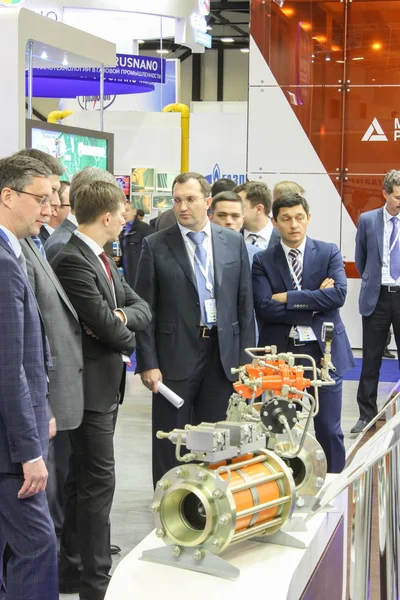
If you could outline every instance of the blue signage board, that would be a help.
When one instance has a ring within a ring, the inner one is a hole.
[[[105,83],[123,83],[131,84],[137,82],[144,82],[149,84],[165,82],[166,60],[163,58],[157,58],[135,55],[117,54],[117,65],[114,67],[109,67],[105,68]],[[100,81],[100,69],[88,67],[76,68],[63,67],[53,68],[33,68],[33,77],[47,78],[52,79],[87,80]]]

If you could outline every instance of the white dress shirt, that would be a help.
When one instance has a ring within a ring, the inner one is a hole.
[[[20,255],[22,251],[20,243],[18,239],[15,235],[14,233],[13,233],[5,227],[1,225],[0,224],[0,229],[2,229],[7,237],[16,257],[19,258]]]
[[[256,246],[263,249],[267,249],[274,228],[272,223],[269,218],[267,225],[258,232],[251,232],[244,228],[244,238],[245,242],[252,244]],[[253,244],[253,239],[252,235],[257,235],[258,239],[256,240],[255,244]]]
[[[390,239],[392,232],[393,228],[393,224],[391,221],[392,215],[389,214],[385,206],[383,213],[384,225],[383,254],[382,271],[382,275],[381,284],[386,286],[391,285],[400,285],[400,277],[396,280],[393,279],[390,274]],[[400,215],[397,215],[398,220]]]
[[[46,230],[47,230],[50,235],[53,233],[54,233],[55,229],[48,224],[46,223],[44,223],[44,226]]]
[[[78,227],[78,223],[76,218],[75,215],[70,212],[66,218],[73,224],[77,227]]]

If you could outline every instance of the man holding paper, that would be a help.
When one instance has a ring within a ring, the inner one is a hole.
[[[145,386],[153,392],[153,476],[154,484],[176,464],[175,446],[167,440],[158,440],[155,433],[159,430],[168,431],[204,421],[211,422],[225,419],[229,397],[233,391],[232,383],[238,377],[231,375],[231,368],[246,362],[245,348],[255,345],[255,333],[250,269],[245,243],[239,233],[210,223],[206,214],[211,202],[211,188],[206,179],[197,173],[183,173],[176,178],[172,188],[174,209],[177,223],[144,239],[135,288],[136,292],[149,303],[153,313],[152,323],[143,331],[137,333],[137,369]],[[163,382],[169,388],[184,399],[183,407],[177,408],[159,392],[159,382]]]
[[[345,463],[345,451],[341,426],[342,384],[343,375],[354,366],[354,360],[343,322],[339,310],[346,298],[347,286],[343,260],[339,250],[335,244],[309,239],[306,234],[310,216],[308,202],[297,193],[285,193],[273,203],[273,221],[281,235],[281,242],[255,255],[252,274],[255,309],[260,331],[259,346],[276,345],[279,352],[288,352],[311,355],[320,367],[324,345],[321,339],[322,322],[328,321],[334,324],[334,336],[332,346],[332,362],[337,370],[331,374],[337,384],[319,389],[320,410],[314,421],[316,436],[326,454],[329,472],[341,472]]]

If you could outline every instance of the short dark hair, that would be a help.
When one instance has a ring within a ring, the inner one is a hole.
[[[235,187],[236,185],[234,181],[230,179],[226,178],[221,178],[214,182],[212,186],[211,191],[211,196],[213,197],[222,192],[227,191],[232,191]]]
[[[137,209],[136,214],[136,215],[140,217],[144,217],[145,215],[145,213],[143,209]]]
[[[78,224],[92,224],[103,214],[107,212],[112,214],[116,212],[121,204],[125,205],[126,201],[126,197],[121,189],[111,183],[102,181],[95,181],[89,184],[84,184],[78,187],[75,192],[75,213]]]
[[[394,186],[400,186],[400,172],[399,170],[395,170],[393,169],[388,172],[385,177],[383,185],[383,189],[389,194],[393,193],[394,189]]]
[[[51,175],[55,175],[59,176],[63,175],[65,170],[58,160],[49,154],[37,149],[31,148],[28,148],[21,150],[17,153],[18,155],[33,158],[41,162],[51,171]]]
[[[71,185],[69,181],[64,181],[64,180],[60,182],[61,186],[60,184],[59,196],[61,197],[63,194],[66,188],[70,188],[70,184]]]
[[[308,203],[306,199],[300,195],[294,192],[290,192],[283,194],[278,198],[274,202],[272,206],[273,217],[276,222],[281,208],[290,208],[299,205],[303,207],[307,215],[309,215],[309,207]]]
[[[215,209],[218,202],[224,201],[235,202],[239,204],[243,212],[243,201],[241,197],[237,194],[231,191],[222,191],[213,197],[210,209],[212,214]]]
[[[195,172],[186,172],[178,175],[175,179],[172,185],[172,195],[174,187],[177,183],[181,184],[186,183],[191,179],[195,179],[199,182],[202,192],[205,198],[210,197],[211,193],[211,187],[209,183],[205,177],[199,173]]]
[[[244,192],[247,199],[250,203],[253,208],[259,204],[262,204],[264,208],[264,212],[267,216],[270,214],[272,205],[272,195],[271,191],[268,187],[264,182],[250,181],[235,187],[233,190],[235,193]]]
[[[0,160],[0,194],[5,187],[15,189],[24,190],[27,186],[31,185],[35,177],[50,177],[52,173],[42,162],[30,157],[17,154],[10,156]]]

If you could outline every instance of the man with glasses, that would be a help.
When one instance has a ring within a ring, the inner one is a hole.
[[[152,323],[143,331],[137,333],[137,369],[145,386],[153,392],[153,478],[154,484],[176,464],[174,445],[165,440],[158,440],[155,435],[158,430],[168,431],[204,421],[212,422],[224,419],[235,376],[231,376],[231,368],[246,362],[244,349],[255,344],[255,335],[250,270],[246,248],[242,236],[236,232],[210,223],[206,214],[211,202],[211,188],[206,179],[198,173],[183,173],[175,179],[172,190],[174,207],[177,223],[144,239],[135,288],[136,292],[151,305],[153,313]],[[180,409],[174,408],[157,390],[160,380],[186,401]]]
[[[70,183],[66,181],[59,181],[60,187],[57,193],[55,194],[53,189],[53,196],[51,206],[51,216],[48,222],[45,223],[42,227],[39,236],[44,245],[47,240],[64,221],[70,212],[69,193]]]
[[[48,475],[45,462],[47,458],[49,433],[48,392],[47,374],[50,367],[50,359],[41,314],[26,275],[26,263],[19,240],[27,236],[37,236],[44,221],[49,216],[52,193],[50,170],[37,160],[22,156],[13,156],[0,160],[0,429],[0,566],[6,545],[8,545],[10,556],[4,570],[0,567],[0,597],[16,600],[58,600],[56,542],[53,524],[50,517],[45,491]]]
[[[34,238],[29,237],[21,241],[21,246],[26,262],[28,276],[43,318],[45,329],[49,342],[52,358],[52,366],[48,374],[49,379],[50,433],[51,438],[48,462],[49,480],[47,488],[48,502],[57,537],[61,536],[66,498],[64,487],[69,468],[70,446],[68,432],[80,425],[83,414],[83,362],[81,328],[77,314],[49,263],[43,255]],[[52,194],[50,207],[62,205],[57,191],[61,188],[59,178],[64,172],[59,162],[51,156],[38,150],[27,149],[20,152],[16,156],[32,156],[51,171]]]

